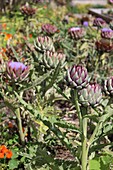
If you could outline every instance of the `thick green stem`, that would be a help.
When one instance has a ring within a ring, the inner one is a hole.
[[[87,107],[81,107],[82,119],[82,139],[81,137],[82,141],[81,140],[82,144],[82,154],[81,158],[82,170],[87,170],[88,155],[87,148],[87,116],[86,118],[87,112]]]
[[[81,132],[82,130],[82,118],[81,111],[79,106],[78,97],[78,91],[76,90],[74,90],[74,102],[77,112],[79,120],[80,128]]]
[[[20,113],[20,109],[19,108],[16,110],[16,114],[18,126],[19,133],[21,142],[23,145],[25,143],[23,130],[22,127],[22,122]]]
[[[81,135],[82,152],[81,158],[82,170],[86,170],[87,168],[88,157],[87,146],[87,117],[84,116],[87,114],[87,108],[82,108],[80,111],[80,108],[78,100],[78,91],[76,90],[74,90],[74,101],[78,116],[79,120]]]
[[[82,128],[83,126],[83,130],[82,143],[82,170],[86,170],[87,168],[87,161],[88,157],[87,146],[87,118],[86,117],[82,119],[84,120],[82,121],[83,125]]]

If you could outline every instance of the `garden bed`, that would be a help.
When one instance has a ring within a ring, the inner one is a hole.
[[[1,17],[0,38],[0,101],[0,168],[4,170],[22,170],[26,169],[39,170],[87,170],[87,166],[91,170],[97,170],[112,169],[113,165],[113,88],[113,31],[109,24],[102,20],[88,15],[74,15],[71,10],[70,14],[66,6],[52,8],[49,4],[39,2],[39,5],[35,4],[27,4],[20,6],[17,10],[12,12],[8,15]],[[102,12],[103,8],[97,17],[101,17],[106,11]],[[97,9],[94,13],[98,14]],[[109,17],[112,18],[110,13]],[[102,29],[105,25],[106,27]]]

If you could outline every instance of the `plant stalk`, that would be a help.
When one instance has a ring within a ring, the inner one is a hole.
[[[25,142],[24,137],[24,133],[22,127],[22,122],[20,113],[20,109],[19,108],[16,110],[16,114],[18,126],[19,133],[21,142],[23,145]]]
[[[80,108],[78,100],[78,91],[76,90],[74,90],[74,101],[78,116],[79,120],[81,135],[81,142],[82,148],[81,163],[82,167],[81,170],[87,170],[88,155],[87,148],[87,117],[84,116],[87,114],[87,108],[85,108],[83,107],[81,111]]]
[[[82,128],[83,126],[83,131],[82,142],[82,157],[81,161],[82,165],[82,170],[86,170],[87,168],[87,161],[88,157],[87,146],[87,119],[88,118],[84,117],[82,122],[83,124]]]
[[[74,101],[75,107],[77,111],[78,117],[79,119],[80,129],[82,132],[82,116],[79,104],[78,99],[78,91],[76,90],[74,90]]]

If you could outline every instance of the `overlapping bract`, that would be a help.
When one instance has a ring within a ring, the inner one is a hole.
[[[103,38],[101,39],[97,41],[96,40],[95,46],[96,44],[96,49],[99,51],[107,52],[111,52],[113,49],[113,42],[108,39],[105,39]]]
[[[43,61],[44,59],[44,63],[47,68],[56,68],[60,62],[61,67],[63,67],[64,66],[66,57],[65,54],[51,51],[46,51],[44,54]]]
[[[27,77],[29,73],[29,66],[25,66],[24,64],[20,62],[15,62],[11,61],[9,62],[8,63],[6,68],[7,70],[7,74],[6,75],[9,80],[13,82],[17,82],[24,81]]]
[[[36,50],[37,50],[41,52],[43,52],[47,50],[54,51],[55,51],[52,39],[50,37],[46,36],[40,36],[39,37],[38,36],[34,42],[34,43]]]
[[[95,18],[93,22],[93,26],[100,27],[105,27],[106,25],[106,21],[101,18]]]
[[[86,68],[82,66],[77,65],[73,65],[72,67],[67,70],[66,79],[66,80],[69,85],[69,86],[73,87],[77,89],[81,89],[87,86],[90,80],[90,77],[89,76]]]
[[[47,23],[48,24],[43,24],[41,28],[43,29],[41,30],[49,35],[52,35],[57,32],[58,28],[57,30],[57,27],[51,24]]]
[[[101,31],[101,36],[102,38],[111,39],[113,38],[113,30],[112,30],[109,28],[103,28]]]
[[[28,3],[24,4],[26,5],[21,6],[20,10],[22,14],[26,15],[27,16],[31,16],[35,14],[36,13],[36,9],[31,7],[30,7]]]
[[[76,40],[80,39],[80,38],[84,37],[85,33],[85,32],[84,28],[76,27],[71,27],[73,28],[69,28],[68,33],[71,37],[72,38]]]
[[[113,76],[111,77],[109,77],[109,78],[105,80],[104,84],[104,88],[105,92],[109,95],[113,95]]]
[[[102,93],[101,88],[99,84],[93,83],[95,84],[90,84],[85,88],[79,91],[79,102],[84,106],[90,106],[90,105],[94,107],[98,106],[102,101]]]

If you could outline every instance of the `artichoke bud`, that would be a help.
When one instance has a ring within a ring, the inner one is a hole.
[[[43,61],[44,59],[44,65],[48,68],[56,68],[59,63],[60,63],[60,64],[62,68],[65,64],[65,60],[66,58],[65,54],[61,53],[59,53],[51,51],[46,51],[44,54]]]
[[[43,24],[41,28],[43,32],[47,33],[48,35],[52,35],[56,33],[58,29],[57,28],[57,27],[53,25],[48,23],[49,24]]]
[[[102,95],[101,88],[99,84],[93,83],[95,84],[90,84],[85,88],[79,91],[79,102],[84,106],[90,106],[95,107],[99,105],[102,101]]]
[[[71,27],[73,28],[69,28],[68,33],[70,36],[72,38],[76,40],[80,39],[80,38],[84,37],[85,33],[85,32],[84,28],[76,27]]]
[[[43,36],[39,36],[39,38],[38,36],[34,42],[34,45],[36,49],[37,50],[41,52],[43,52],[47,50],[54,51],[55,51],[55,50],[52,39],[50,37],[46,36],[42,37]]]
[[[82,66],[78,65],[73,65],[72,67],[67,70],[66,79],[66,83],[67,81],[68,85],[77,89],[81,89],[86,87],[88,84],[90,80],[90,77],[89,76],[86,68]]]
[[[101,18],[95,18],[93,22],[93,26],[100,27],[101,27],[101,28],[106,26],[107,25],[105,20],[104,20]]]
[[[109,28],[103,28],[101,31],[101,36],[102,38],[111,39],[113,38],[113,30],[112,30]]]
[[[95,46],[96,44],[96,48],[98,51],[107,52],[111,52],[113,49],[113,42],[112,41],[108,39],[103,38],[101,39],[97,41],[96,40]]]

